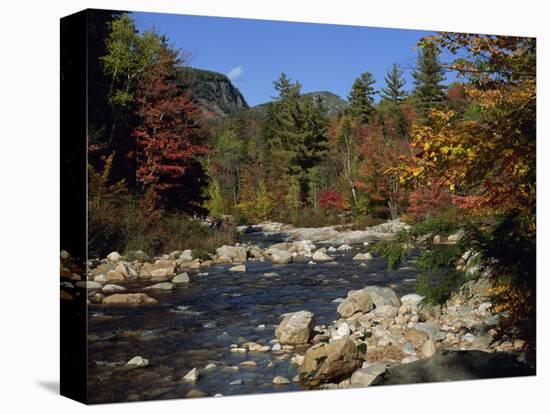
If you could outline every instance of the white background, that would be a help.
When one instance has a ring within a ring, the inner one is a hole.
[[[0,408],[3,413],[41,411],[64,413],[78,413],[83,411],[128,413],[188,411],[285,413],[306,412],[434,412],[453,413],[542,411],[549,400],[548,349],[548,301],[548,289],[545,254],[548,248],[548,146],[548,117],[549,34],[548,11],[544,10],[544,1],[494,1],[470,0],[444,1],[396,0],[375,2],[338,0],[325,1],[271,0],[258,1],[124,0],[72,0],[40,1],[7,0],[2,3],[0,30],[0,241]],[[539,330],[538,377],[528,378],[316,392],[286,393],[250,396],[107,405],[88,408],[57,395],[59,330],[58,325],[59,177],[59,48],[59,18],[87,7],[334,23],[391,27],[538,36],[538,188],[539,290],[538,294]]]

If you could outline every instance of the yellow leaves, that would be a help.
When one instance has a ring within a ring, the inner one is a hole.
[[[424,151],[428,151],[430,148],[430,144],[429,142],[425,142],[423,148]]]

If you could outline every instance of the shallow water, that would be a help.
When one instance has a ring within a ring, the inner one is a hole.
[[[145,291],[159,301],[160,305],[131,308],[108,307],[90,304],[88,323],[89,398],[91,403],[172,398],[182,398],[193,388],[212,396],[217,393],[229,395],[301,390],[301,385],[292,383],[282,386],[272,385],[272,379],[279,374],[291,379],[297,372],[290,362],[291,353],[253,353],[239,354],[230,352],[230,345],[251,341],[266,344],[275,337],[274,332],[282,314],[302,310],[309,310],[315,314],[315,324],[329,324],[337,318],[335,298],[345,297],[348,291],[370,285],[391,286],[399,296],[413,291],[416,272],[405,263],[402,270],[386,271],[386,262],[380,259],[368,262],[364,267],[351,259],[355,254],[367,250],[361,245],[345,253],[328,253],[335,258],[336,264],[324,263],[308,264],[309,259],[298,259],[290,265],[274,265],[269,262],[246,262],[247,273],[228,272],[229,265],[218,265],[195,272],[188,272],[192,282],[171,292]],[[201,369],[213,362],[218,366],[209,372],[202,372],[199,380],[193,385],[182,382],[181,378],[193,367]],[[151,361],[150,367],[129,370],[123,365],[137,354]],[[151,284],[147,280],[125,284],[129,292],[136,292]],[[239,367],[240,362],[253,359],[257,364],[256,368]],[[234,380],[242,380],[242,385],[229,385]],[[279,276],[264,276],[268,272],[276,272]],[[209,275],[198,275],[205,271]],[[272,368],[267,366],[273,360]]]

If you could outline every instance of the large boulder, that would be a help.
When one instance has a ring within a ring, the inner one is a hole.
[[[158,304],[157,300],[148,296],[144,293],[118,293],[105,297],[103,300],[102,304],[113,305],[130,306],[145,305]]]
[[[392,289],[387,287],[371,286],[366,286],[363,290],[367,292],[370,296],[373,302],[376,307],[380,307],[386,305],[388,305],[399,308],[401,304],[399,299],[395,293]]]
[[[156,261],[153,265],[150,274],[153,280],[160,281],[164,281],[168,279],[175,274],[175,268],[174,264],[170,261],[161,259]]]
[[[107,280],[112,281],[121,281],[125,279],[125,276],[117,271],[115,270],[109,270],[106,275]]]
[[[285,250],[275,249],[270,249],[271,255],[271,260],[273,263],[280,264],[287,264],[292,262],[292,255],[289,251]]]
[[[370,311],[373,307],[373,301],[370,295],[364,290],[357,290],[359,291],[350,292],[345,300],[341,302],[337,309],[338,314],[343,318],[347,318],[358,312],[365,313]]]
[[[289,313],[284,315],[283,319],[276,329],[275,334],[280,344],[303,344],[308,342],[312,331],[314,314],[307,311],[298,311],[300,312]]]
[[[347,377],[361,366],[363,360],[357,347],[350,338],[335,340],[329,343],[318,343],[307,350],[304,360],[299,370],[301,378],[306,382],[314,383],[336,381]]]
[[[222,263],[243,262],[247,260],[247,250],[243,247],[224,245],[216,250],[215,262]]]

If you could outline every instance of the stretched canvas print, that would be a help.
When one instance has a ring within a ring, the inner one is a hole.
[[[536,42],[535,38],[118,11],[87,10],[61,19],[61,394],[86,403],[102,403],[330,389],[536,375]]]

